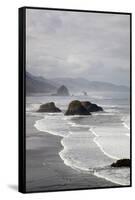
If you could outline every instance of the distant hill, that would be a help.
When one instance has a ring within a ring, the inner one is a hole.
[[[109,91],[118,92],[129,91],[129,87],[121,85],[116,85],[111,83],[98,81],[90,81],[84,78],[59,78],[47,79],[41,76],[35,76],[28,72],[26,72],[26,93],[27,95],[33,93],[50,93],[52,94],[57,92],[58,88],[60,88],[63,84],[69,91],[70,92],[78,92],[87,91],[85,92],[92,91],[98,91],[96,92]]]
[[[33,93],[48,93],[56,91],[57,89],[54,85],[50,83],[50,81],[42,77],[33,76],[33,75],[28,72],[26,72],[26,93],[27,95]]]
[[[71,91],[76,91],[74,92],[82,90],[85,91],[117,91],[121,92],[124,91],[129,91],[129,88],[126,86],[120,85],[116,85],[111,83],[98,81],[90,81],[86,79],[82,78],[74,78],[76,79],[70,78],[54,78],[56,79],[52,79],[52,81],[56,82],[56,85],[61,86],[59,85],[65,84],[67,88]]]

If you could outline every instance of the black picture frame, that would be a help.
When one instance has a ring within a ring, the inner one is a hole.
[[[19,162],[18,167],[19,165],[18,184],[18,191],[22,193],[48,192],[66,191],[73,190],[82,190],[99,189],[118,188],[131,187],[132,185],[132,13],[124,12],[99,11],[85,10],[67,9],[57,8],[29,7],[25,6],[27,7],[23,7],[19,8],[19,92],[18,90],[19,96],[19,142],[18,140],[19,148],[18,146],[19,152],[19,156],[18,160]],[[39,190],[33,191],[27,191],[26,186],[26,10],[29,9],[34,9],[45,10],[58,11],[73,12],[77,12],[98,13],[102,13],[107,15],[111,14],[128,15],[130,16],[130,135],[131,133],[130,140],[130,155],[131,159],[130,178],[130,185],[128,186],[115,186],[100,188],[101,187],[89,188],[64,189],[58,190],[53,190],[37,191]]]

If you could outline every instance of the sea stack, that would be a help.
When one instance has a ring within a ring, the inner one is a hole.
[[[57,94],[55,95],[62,96],[69,96],[69,92],[66,86],[62,85],[59,89],[58,87]]]
[[[54,102],[48,102],[50,103],[42,104],[38,110],[36,111],[39,112],[47,112],[51,113],[56,112],[61,112],[61,110],[60,109],[56,107]]]
[[[66,110],[65,115],[91,115],[89,111],[88,113],[88,110],[82,105],[80,101],[76,100],[75,100],[71,102],[68,107],[67,112]]]
[[[102,110],[104,109],[96,104],[94,104],[88,101],[83,101],[81,102],[84,107],[90,112],[104,111]]]

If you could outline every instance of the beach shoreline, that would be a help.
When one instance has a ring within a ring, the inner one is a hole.
[[[62,137],[53,135],[49,133],[41,132],[37,130],[34,126],[35,122],[41,118],[38,116],[32,116],[27,113],[26,119],[27,117],[26,124],[26,192],[32,192],[39,191],[37,192],[48,191],[67,190],[80,189],[105,188],[116,187],[121,186],[106,180],[102,178],[99,178],[94,175],[77,171],[68,166],[64,164],[63,160],[60,158],[59,153],[63,148],[61,141]]]

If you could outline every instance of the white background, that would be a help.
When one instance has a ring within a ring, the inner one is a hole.
[[[133,178],[133,188],[112,189],[94,190],[75,191],[46,193],[32,194],[22,194],[17,192],[18,172],[18,7],[25,6],[51,7],[64,8],[98,10],[112,11],[129,12],[133,12],[133,35],[135,35],[134,18],[134,13],[135,9],[134,0],[2,0],[0,6],[0,95],[1,93],[0,102],[0,168],[0,199],[4,200],[9,199],[23,199],[28,200],[43,199],[50,200],[57,199],[61,200],[74,199],[80,200],[85,199],[107,199],[111,200],[118,199],[126,200],[129,199],[133,199],[133,195],[135,195],[134,180]],[[135,154],[134,125],[133,123],[133,158]],[[133,96],[134,94],[134,87],[135,81],[133,81]],[[134,61],[133,64],[133,77],[134,75]],[[133,176],[134,178],[134,171],[135,167],[133,167]],[[134,37],[133,39],[133,49],[134,47]],[[134,56],[134,48],[133,50],[133,58]],[[134,114],[133,112],[133,122],[134,120]],[[134,102],[133,103],[133,111],[134,109]],[[135,161],[133,160],[133,166]]]

